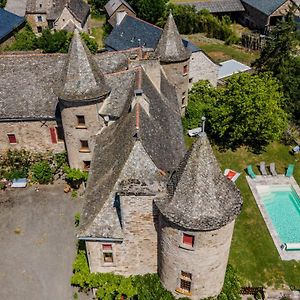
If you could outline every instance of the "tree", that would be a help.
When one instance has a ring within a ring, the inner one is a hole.
[[[292,14],[287,14],[285,21],[280,22],[271,32],[266,42],[266,45],[262,51],[260,57],[254,62],[253,66],[260,72],[272,72],[282,84],[284,93],[287,99],[285,109],[292,114],[294,120],[299,124],[300,110],[300,60],[299,56],[296,56],[297,43],[299,42],[297,35],[296,25]]]
[[[0,0],[0,8],[4,8],[6,4],[7,0]]]
[[[27,23],[24,28],[22,30],[15,34],[15,42],[6,50],[17,51],[26,51],[35,50],[37,47],[37,38],[31,28]]]
[[[246,145],[255,150],[260,150],[269,143],[280,138],[287,126],[287,115],[283,109],[284,100],[280,85],[278,81],[268,73],[264,73],[259,75],[251,75],[247,73],[234,75],[226,81],[226,86],[219,88],[212,87],[207,83],[199,82],[191,91],[186,116],[183,123],[186,128],[190,128],[198,125],[203,114],[207,117],[207,130],[214,140],[223,147],[228,147],[235,148],[242,145]]]

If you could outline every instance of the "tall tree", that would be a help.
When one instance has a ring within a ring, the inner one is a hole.
[[[264,73],[260,75],[252,75],[245,73],[233,76],[226,81],[226,86],[219,88],[212,87],[206,83],[200,82],[195,85],[190,93],[189,104],[187,110],[186,118],[184,122],[185,127],[191,127],[201,123],[200,119],[204,114],[207,118],[207,130],[217,143],[225,147],[235,148],[242,145],[246,145],[256,150],[260,150],[269,143],[280,138],[287,126],[287,115],[282,108],[284,99],[281,91],[281,87],[277,79],[272,77],[270,73]]]

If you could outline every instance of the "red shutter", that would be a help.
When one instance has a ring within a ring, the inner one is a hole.
[[[48,128],[50,129],[51,140],[54,145],[55,143],[56,145],[57,141],[56,129],[53,127]]]
[[[16,139],[15,134],[8,134],[7,137],[8,135],[9,142],[10,144],[14,144],[17,143]]]
[[[103,249],[104,250],[112,250],[112,244],[104,244],[102,245]]]
[[[188,245],[193,246],[194,238],[194,236],[186,234],[183,234],[183,244],[187,244]]]

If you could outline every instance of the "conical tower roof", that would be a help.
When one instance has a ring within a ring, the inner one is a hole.
[[[191,52],[187,49],[184,46],[173,17],[172,13],[170,12],[167,22],[164,28],[156,49],[155,52],[160,57],[160,61],[168,63],[174,62],[178,62],[186,60],[191,57]]]
[[[110,93],[110,89],[105,82],[104,76],[94,61],[90,52],[86,46],[82,41],[77,29],[76,29],[69,49],[67,62],[62,74],[61,82],[57,92],[57,94],[60,100],[70,102],[79,102],[86,103],[90,101],[102,101]]]
[[[205,231],[218,229],[235,219],[241,210],[242,204],[242,198],[239,191],[234,184],[223,175],[205,133],[203,133],[194,144],[183,160],[177,172],[172,175],[168,187],[168,195],[162,199],[158,199],[156,203],[161,213],[170,221],[178,225],[187,229]]]

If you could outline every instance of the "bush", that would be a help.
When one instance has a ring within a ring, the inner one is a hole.
[[[4,8],[6,4],[7,0],[0,0],[0,8]]]
[[[29,175],[28,174],[27,170],[23,168],[24,169],[13,169],[6,173],[6,179],[13,181],[12,180],[14,179],[25,178]]]
[[[13,51],[28,51],[37,49],[37,38],[28,23],[25,26],[22,30],[15,34],[15,41],[12,45],[7,48],[6,49],[6,50]]]
[[[80,214],[78,211],[75,215],[74,220],[75,218],[74,223],[77,228],[78,227],[80,223]]]
[[[6,188],[6,187],[5,183],[1,182],[0,183],[0,190],[5,190]]]
[[[98,49],[98,45],[95,39],[93,39],[86,33],[83,32],[80,34],[83,40],[90,51],[90,52],[94,54],[96,53]]]
[[[70,185],[72,187],[76,189],[78,189],[82,182],[86,182],[88,178],[88,172],[82,171],[80,169],[72,168],[65,166],[63,170],[64,170],[66,180]]]
[[[53,175],[52,170],[48,161],[42,161],[34,164],[31,169],[32,175],[32,181],[35,182],[42,184],[47,184],[52,182],[53,180]]]

